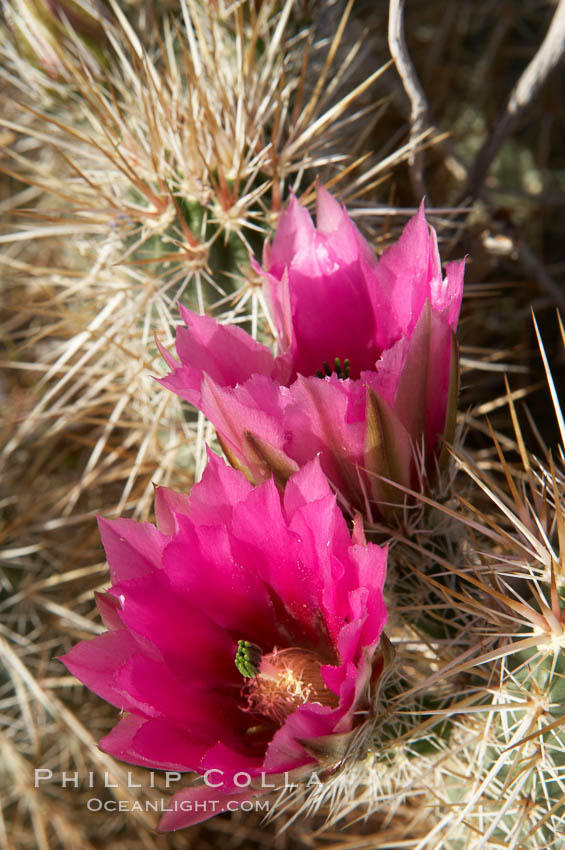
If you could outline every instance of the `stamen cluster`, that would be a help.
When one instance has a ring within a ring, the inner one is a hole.
[[[321,662],[314,652],[298,648],[289,648],[282,650],[275,649],[269,654],[262,657],[258,674],[247,684],[247,695],[250,711],[267,716],[280,724],[300,706],[308,702],[312,702],[336,708],[337,695],[327,688],[320,672]]]

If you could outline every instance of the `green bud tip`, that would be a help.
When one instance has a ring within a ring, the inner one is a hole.
[[[262,656],[262,651],[257,645],[245,640],[239,640],[235,657],[235,664],[239,672],[246,678],[255,678],[258,674]]]

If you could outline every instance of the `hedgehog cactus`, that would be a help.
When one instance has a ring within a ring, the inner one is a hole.
[[[176,346],[180,364],[161,347],[171,371],[160,383],[203,411],[216,428],[222,447],[231,461],[255,483],[273,475],[281,485],[299,466],[317,456],[348,513],[363,512],[370,523],[379,517],[393,517],[394,502],[402,506],[403,496],[393,485],[416,488],[434,479],[444,442],[452,439],[458,380],[455,334],[463,289],[463,263],[450,262],[443,278],[435,232],[427,225],[423,205],[399,238],[378,261],[344,209],[322,186],[317,191],[317,229],[306,209],[293,196],[280,220],[272,245],[264,244],[264,269],[252,263],[263,280],[277,330],[277,356],[236,328],[226,328],[211,319],[181,310],[187,328],[178,328]]]
[[[264,797],[274,782],[273,817],[311,818],[331,849],[336,830],[371,821],[350,845],[419,850],[562,850],[565,822],[565,423],[545,350],[537,333],[562,445],[531,452],[510,387],[503,397],[515,434],[480,423],[492,443],[477,452],[455,426],[459,376],[457,328],[463,283],[463,262],[441,265],[436,234],[421,208],[404,227],[373,232],[335,197],[356,198],[381,170],[381,162],[365,162],[348,120],[364,115],[363,97],[382,68],[345,93],[341,87],[362,44],[344,37],[349,3],[330,43],[307,18],[310,3],[185,0],[156,31],[140,11],[136,29],[120,4],[81,1],[5,0],[5,16],[16,34],[1,47],[18,97],[6,101],[14,151],[7,172],[43,223],[10,219],[6,271],[8,354],[26,374],[43,370],[30,401],[9,394],[10,433],[3,449],[11,495],[1,502],[16,542],[6,549],[0,654],[8,672],[1,695],[4,796],[23,846],[33,845],[25,830],[36,830],[38,846],[89,847],[99,843],[56,797],[30,781],[32,767],[92,763],[98,775],[111,771],[118,800],[151,798],[147,778],[169,768],[184,773],[172,799],[191,804],[221,797],[222,805],[204,815],[173,812],[160,826],[171,831]],[[113,585],[96,595],[105,630],[89,607],[94,589],[108,584],[90,525],[95,513],[113,516],[100,522]],[[207,772],[230,768],[253,775],[249,787],[202,788]],[[128,847],[157,846],[145,820],[120,820]],[[80,690],[52,656],[61,643],[67,668],[112,706]],[[232,469],[208,450],[215,431]],[[39,641],[37,625],[48,614],[51,633]],[[374,251],[377,233],[387,243],[379,258]],[[69,434],[84,454],[68,453]],[[13,564],[20,557],[25,568],[14,578]],[[316,225],[309,214],[317,193]],[[163,374],[159,347],[171,371]]]
[[[386,768],[378,780],[381,790],[407,800],[425,784],[434,790],[436,814],[433,827],[425,827],[414,845],[420,848],[555,848],[561,847],[565,812],[562,771],[565,760],[564,648],[565,644],[565,512],[563,456],[565,429],[555,387],[541,346],[562,439],[558,463],[548,450],[542,460],[527,453],[509,389],[508,396],[523,468],[515,468],[506,461],[496,434],[493,439],[504,476],[503,483],[488,478],[459,447],[454,456],[463,476],[449,492],[460,501],[457,513],[449,504],[428,505],[427,526],[435,529],[425,547],[413,540],[404,540],[390,551],[389,570],[398,569],[394,589],[401,633],[420,635],[425,658],[397,646],[398,679],[392,683],[391,706],[383,711],[382,725],[376,729],[375,748],[385,732]],[[421,611],[415,615],[414,599],[418,599]]]

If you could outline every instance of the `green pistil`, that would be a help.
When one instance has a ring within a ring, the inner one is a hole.
[[[245,640],[239,640],[235,658],[235,664],[240,673],[247,678],[255,678],[258,674],[262,656],[262,651],[257,645]]]
[[[350,362],[348,358],[344,359],[343,364],[343,369],[342,367],[340,358],[336,357],[334,361],[333,369],[326,360],[323,363],[323,370],[317,370],[316,375],[320,378],[330,377],[334,372],[339,379],[348,379],[350,376]]]

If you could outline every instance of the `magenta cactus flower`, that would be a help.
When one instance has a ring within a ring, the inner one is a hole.
[[[345,211],[321,186],[317,198],[317,227],[294,195],[280,218],[272,246],[265,245],[262,269],[254,263],[264,282],[278,334],[278,357],[240,330],[180,308],[186,327],[177,329],[176,348],[180,364],[162,349],[172,372],[160,382],[203,411],[216,428],[227,457],[255,483],[274,475],[281,484],[300,466],[318,455],[323,469],[338,492],[343,507],[375,518],[391,512],[385,503],[402,502],[402,494],[383,478],[414,488],[423,476],[434,477],[443,438],[451,439],[458,380],[455,334],[463,289],[463,261],[449,263],[443,278],[435,233],[426,221],[423,205],[396,242],[378,260]]]
[[[103,750],[124,761],[164,770],[199,772],[209,783],[184,788],[170,801],[160,826],[164,831],[184,827],[267,792],[286,776],[293,781],[312,773],[322,761],[325,769],[341,761],[350,744],[368,727],[385,656],[379,644],[387,616],[382,591],[386,568],[386,549],[366,542],[358,524],[351,535],[317,460],[290,476],[282,495],[271,479],[253,489],[243,474],[211,454],[202,480],[188,496],[157,487],[155,505],[157,526],[124,519],[99,521],[113,585],[97,602],[107,631],[91,640],[80,642],[62,658],[68,669],[92,690],[126,714],[100,744]]]

